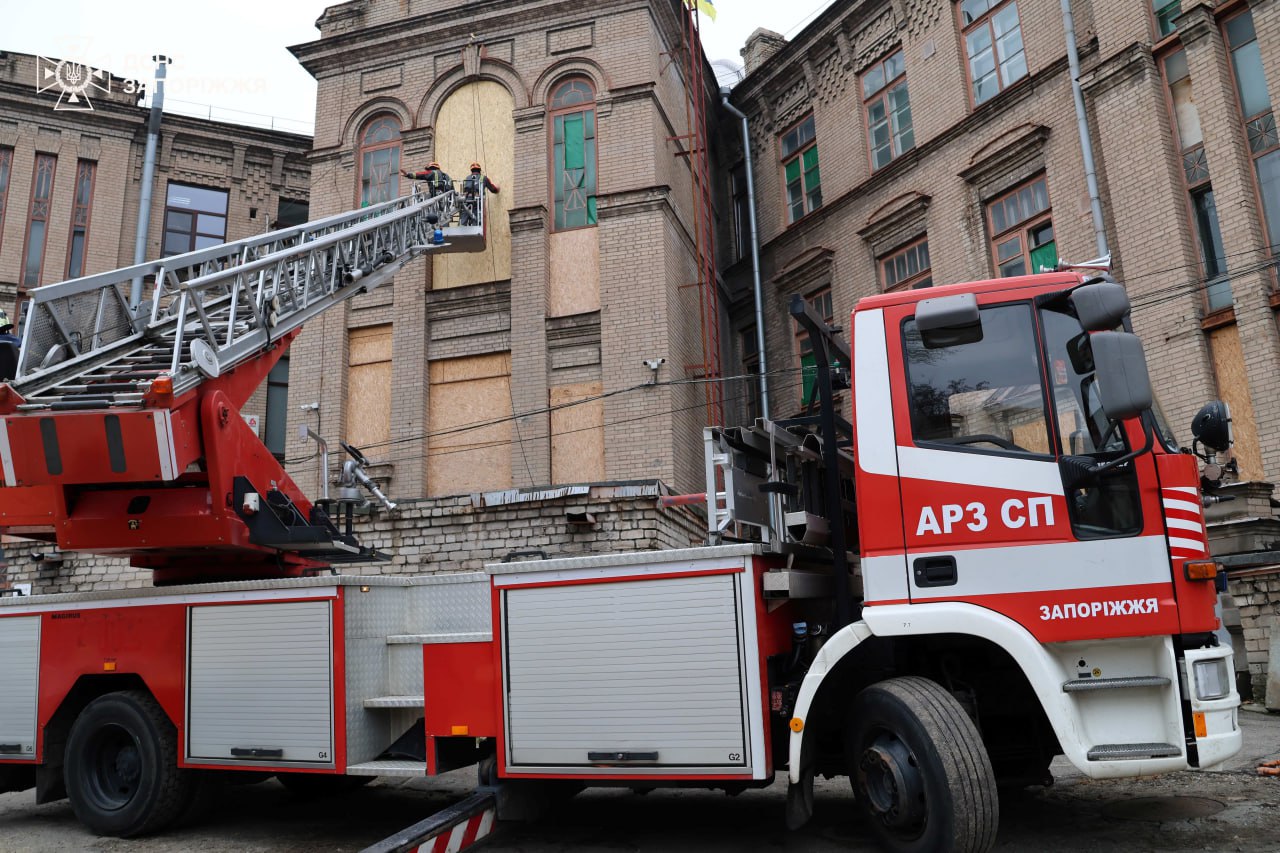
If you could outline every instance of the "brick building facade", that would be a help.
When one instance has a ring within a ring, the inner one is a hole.
[[[699,377],[702,363],[691,167],[685,156],[688,97],[679,1],[572,3],[355,0],[328,8],[318,22],[320,39],[291,49],[318,81],[316,140],[312,155],[312,210],[323,215],[410,190],[400,171],[438,161],[456,180],[477,160],[502,189],[489,198],[488,249],[482,254],[427,257],[405,268],[391,284],[311,323],[293,345],[291,396],[295,421],[363,446],[395,500],[567,483],[652,479],[689,492],[702,487],[703,389],[680,381]],[[316,485],[310,463],[290,469],[305,489]],[[291,427],[290,457],[310,452]],[[645,366],[645,359],[666,359],[656,372]],[[700,82],[715,97],[710,70]]]

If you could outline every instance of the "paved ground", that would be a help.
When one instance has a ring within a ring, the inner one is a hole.
[[[1062,766],[1053,788],[1027,792],[1003,803],[998,850],[1061,853],[1068,851],[1276,851],[1280,845],[1280,778],[1258,778],[1253,771],[1260,760],[1280,757],[1280,716],[1241,712],[1246,747],[1226,771],[1211,773],[1179,773],[1148,780],[1095,783]],[[66,801],[35,807],[32,792],[0,795],[0,851],[142,851],[149,853],[260,851],[355,851],[464,796],[473,780],[469,770],[432,780],[383,780],[338,799],[302,803],[273,781],[220,791],[205,817],[155,838],[126,841],[94,838],[81,829]],[[676,853],[730,853],[790,851],[809,853],[858,853],[875,849],[852,814],[846,780],[819,783],[815,819],[800,832],[786,832],[782,821],[783,784],[729,798],[715,792],[674,790],[641,795],[614,789],[586,791],[536,824],[508,827],[484,849],[493,853]],[[1204,816],[1186,818],[1192,810]]]

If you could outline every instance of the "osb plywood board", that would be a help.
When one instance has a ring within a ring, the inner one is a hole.
[[[435,496],[510,488],[512,483],[511,454],[512,435],[509,354],[505,354],[446,360],[431,364],[429,398],[428,495]]]
[[[605,479],[604,436],[604,400],[590,399],[602,394],[602,382],[595,381],[552,387],[549,397],[552,410],[550,414],[552,466],[552,481],[556,483],[597,482]]]
[[[443,383],[460,382],[492,377],[509,375],[511,371],[511,359],[509,351],[491,354],[458,358],[436,360],[429,364],[429,379],[432,386]]]
[[[353,328],[349,332],[349,365],[353,366],[391,360],[393,328],[391,324]]]
[[[567,231],[553,233],[550,237],[550,270],[547,299],[547,317],[559,317],[600,310],[599,232],[597,228],[580,228]]]
[[[1215,329],[1209,336],[1212,357],[1219,395],[1230,407],[1234,437],[1233,453],[1239,467],[1241,480],[1261,479],[1263,473],[1257,428],[1238,331],[1234,324]]]
[[[357,447],[364,447],[388,441],[390,437],[391,393],[392,363],[388,360],[351,366],[348,375],[348,385],[346,435],[347,442]]]
[[[436,159],[451,177],[460,182],[469,174],[469,163],[480,162],[489,178],[501,189],[497,194],[486,193],[486,250],[480,253],[439,254],[433,260],[433,288],[442,289],[509,279],[511,275],[511,233],[508,213],[513,195],[515,134],[512,97],[505,87],[493,81],[479,81],[465,84],[446,99],[438,116],[435,135]]]

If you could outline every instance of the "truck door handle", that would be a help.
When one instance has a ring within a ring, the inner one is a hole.
[[[915,583],[917,587],[935,587],[955,585],[958,579],[958,573],[956,561],[953,556],[920,557],[914,560],[913,565]]]
[[[232,747],[230,751],[233,757],[260,758],[282,758],[284,753],[283,748],[263,748],[241,747]]]

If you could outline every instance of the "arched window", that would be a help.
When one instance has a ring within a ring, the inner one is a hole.
[[[359,179],[361,207],[388,201],[396,197],[398,193],[398,178],[400,170],[400,154],[401,136],[399,119],[385,113],[372,118],[365,126],[360,137],[360,168]]]
[[[553,91],[549,104],[552,121],[553,147],[552,196],[554,211],[554,230],[560,230],[596,225],[597,164],[595,139],[596,133],[593,86],[586,78],[576,77],[560,82]]]

